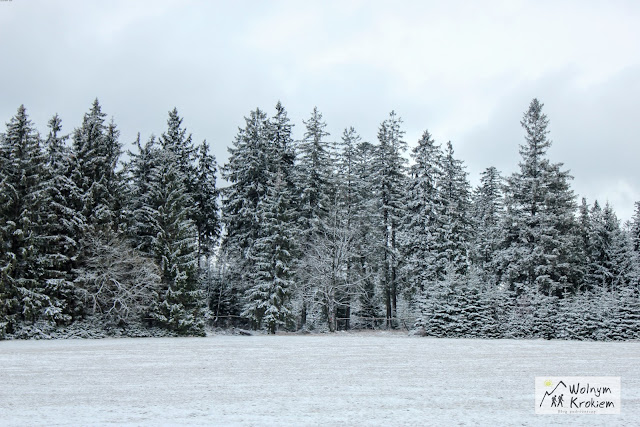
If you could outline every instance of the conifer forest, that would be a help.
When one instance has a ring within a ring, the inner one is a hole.
[[[218,165],[207,141],[194,141],[177,109],[169,111],[166,128],[145,140],[121,141],[118,128],[95,100],[75,129],[55,114],[40,131],[21,105],[0,131],[0,338],[43,338],[71,336],[115,336],[204,335],[206,329],[235,327],[268,333],[360,329],[405,329],[416,335],[470,338],[532,338],[586,340],[640,339],[640,201],[631,220],[622,223],[609,203],[583,198],[573,192],[571,172],[547,154],[552,141],[543,104],[534,98],[521,115],[520,163],[510,176],[487,164],[476,189],[471,186],[463,159],[458,158],[451,141],[435,141],[427,129],[417,141],[406,141],[401,117],[393,111],[379,124],[376,141],[364,141],[353,126],[338,135],[329,135],[322,113],[316,108],[298,127],[304,134],[300,141],[292,137],[292,123],[284,106],[278,103],[273,111],[250,110],[233,141],[216,141],[229,146],[228,162]]]

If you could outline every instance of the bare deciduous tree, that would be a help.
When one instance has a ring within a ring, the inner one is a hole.
[[[88,311],[94,314],[101,314],[118,323],[126,323],[132,319],[142,316],[153,300],[160,280],[159,268],[153,261],[128,245],[124,240],[114,237],[107,239],[101,236],[93,236],[86,239],[87,257],[84,268],[79,272],[77,282],[84,294],[85,302]]]

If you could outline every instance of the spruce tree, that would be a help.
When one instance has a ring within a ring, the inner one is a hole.
[[[345,274],[345,287],[337,297],[341,304],[337,307],[336,317],[343,320],[336,323],[336,329],[344,325],[344,329],[350,328],[353,299],[357,295],[356,288],[359,281],[357,265],[358,261],[357,244],[357,231],[356,212],[364,207],[359,197],[358,189],[363,183],[358,181],[356,170],[357,148],[361,142],[361,138],[354,128],[350,127],[344,129],[337,155],[336,182],[337,182],[336,191],[335,207],[342,217],[342,226],[349,237],[347,240]]]
[[[439,228],[441,207],[443,203],[438,190],[442,176],[442,152],[440,146],[436,144],[429,132],[425,131],[419,141],[417,146],[413,148],[411,155],[414,162],[410,169],[410,173],[406,211],[402,242],[404,263],[403,270],[406,286],[406,292],[409,299],[414,302],[428,284],[442,278],[444,270],[438,268],[436,246],[437,233]]]
[[[46,168],[43,197],[46,201],[43,206],[42,244],[44,248],[42,255],[42,262],[44,266],[44,276],[47,292],[52,301],[48,310],[57,323],[67,323],[81,314],[81,304],[73,282],[76,276],[75,268],[80,249],[79,240],[85,219],[81,212],[75,209],[80,199],[79,190],[72,179],[71,156],[70,148],[66,145],[67,135],[61,135],[61,121],[57,113],[48,123],[50,131],[45,142]]]
[[[155,211],[152,199],[152,177],[151,173],[157,166],[160,150],[156,143],[155,137],[151,136],[146,144],[142,145],[139,133],[135,142],[136,152],[128,151],[130,160],[126,168],[128,173],[127,177],[128,223],[128,234],[134,248],[146,254],[152,254],[152,241],[155,236],[155,231],[153,223],[153,218]]]
[[[183,177],[187,187],[187,193],[194,195],[197,178],[196,177],[195,165],[196,149],[193,144],[191,134],[187,134],[187,130],[182,126],[183,120],[179,115],[177,108],[175,108],[169,112],[169,117],[167,121],[167,130],[160,136],[159,141],[161,148],[174,154],[178,164],[178,168]],[[192,219],[193,212],[188,216]]]
[[[241,260],[245,258],[246,252],[257,238],[259,231],[257,208],[259,202],[266,194],[269,177],[269,172],[266,153],[269,140],[269,133],[267,115],[259,109],[250,113],[250,117],[245,117],[246,127],[240,129],[233,143],[233,147],[229,149],[230,157],[223,169],[223,177],[231,184],[224,190],[223,209],[223,215],[226,233],[223,240],[223,249],[236,258],[241,265]]]
[[[318,229],[320,220],[326,217],[328,209],[334,191],[333,186],[333,169],[331,147],[326,138],[330,134],[324,130],[327,128],[322,115],[315,106],[310,118],[304,122],[306,129],[303,140],[298,143],[297,151],[298,155],[297,176],[301,193],[300,208],[302,223],[301,228],[309,240]]]
[[[458,274],[465,274],[469,263],[468,254],[468,245],[471,235],[471,231],[469,214],[470,208],[470,193],[469,186],[462,161],[455,158],[452,145],[449,140],[442,158],[442,175],[437,187],[441,201],[439,217],[440,227],[436,235],[437,249],[437,258],[436,265],[443,270],[452,269]]]
[[[353,161],[355,200],[356,209],[353,216],[354,226],[353,244],[354,248],[354,266],[355,274],[358,278],[358,287],[357,308],[353,311],[361,320],[359,325],[367,327],[375,327],[379,325],[380,311],[380,296],[378,290],[379,276],[383,258],[379,249],[382,238],[382,231],[379,225],[381,221],[380,211],[378,210],[379,190],[376,180],[376,170],[374,162],[376,155],[376,147],[369,142],[363,141],[356,144],[353,156]]]
[[[633,285],[637,287],[640,285],[640,202],[635,202],[635,212],[628,224],[629,241],[631,252],[632,274],[631,280]]]
[[[39,320],[51,303],[43,290],[44,268],[42,257],[45,249],[42,238],[43,216],[43,203],[46,203],[44,188],[46,161],[41,145],[41,140],[26,112],[25,106],[20,105],[16,115],[7,123],[0,147],[0,241],[3,247],[0,256],[0,336],[7,332],[14,332],[19,321],[33,322]]]
[[[576,208],[573,193],[569,186],[570,174],[562,169],[562,164],[552,164],[545,155],[552,142],[547,137],[548,119],[542,111],[543,105],[535,98],[531,103],[521,122],[525,132],[525,143],[520,146],[521,161],[520,170],[507,179],[506,188],[506,214],[503,221],[504,235],[499,256],[499,273],[503,282],[511,289],[520,292],[526,289],[538,290],[546,294],[562,295],[565,291],[574,291],[580,280],[579,258],[577,259],[574,212]]]
[[[189,208],[193,203],[180,169],[177,156],[171,151],[164,149],[157,152],[156,164],[151,171],[149,217],[154,233],[151,243],[151,252],[160,268],[161,284],[156,302],[150,307],[150,317],[154,323],[180,334],[189,335],[204,335],[203,310],[203,296],[197,282],[197,230],[193,222],[188,217]]]
[[[256,219],[257,225],[256,238],[247,251],[247,265],[244,270],[244,276],[248,285],[245,294],[246,300],[243,313],[252,323],[255,329],[265,325],[270,333],[275,333],[277,328],[288,323],[292,317],[290,300],[293,290],[294,261],[297,235],[296,224],[298,219],[294,202],[296,188],[293,181],[295,153],[291,136],[291,127],[285,108],[279,102],[276,106],[276,115],[266,123],[266,139],[260,147],[263,151],[256,154],[264,160],[265,192],[259,195],[256,206]]]
[[[83,214],[89,228],[86,232],[117,230],[121,214],[120,210],[122,202],[119,198],[123,193],[119,176],[116,171],[121,153],[121,145],[118,140],[119,133],[113,121],[105,125],[106,114],[102,112],[100,104],[96,98],[89,112],[85,114],[81,128],[76,129],[73,135],[72,156],[73,173],[72,178],[79,191],[81,199],[76,209]]]
[[[379,207],[382,217],[382,221],[379,225],[382,231],[383,239],[380,246],[383,256],[383,270],[381,274],[382,287],[384,295],[386,309],[387,327],[394,327],[397,307],[398,286],[399,251],[398,232],[403,216],[403,207],[406,184],[405,166],[406,160],[403,156],[408,144],[403,140],[404,132],[401,128],[402,120],[392,111],[387,119],[379,126],[378,139],[379,143],[375,163],[377,184],[379,191]]]
[[[214,247],[219,239],[221,226],[218,199],[219,192],[216,186],[216,176],[217,168],[215,156],[209,154],[209,147],[205,140],[198,149],[198,160],[196,172],[196,183],[193,196],[194,202],[194,220],[198,233],[198,251],[199,259],[203,256],[207,261],[212,252]]]
[[[246,277],[250,280],[251,286],[246,292],[247,301],[242,314],[252,322],[253,326],[257,329],[264,325],[270,333],[274,334],[279,326],[286,325],[291,319],[292,314],[290,306],[291,295],[293,288],[293,253],[295,242],[293,219],[295,212],[291,207],[287,186],[280,173],[276,173],[269,185],[266,196],[259,204],[261,229],[260,236],[249,249],[248,260],[252,263],[252,267]]]
[[[300,249],[303,254],[309,253],[308,249],[313,247],[316,239],[322,238],[323,234],[322,226],[327,218],[335,196],[335,182],[332,146],[325,138],[330,135],[326,130],[326,125],[320,112],[315,106],[310,118],[303,122],[306,128],[303,139],[297,143],[297,161],[295,170],[300,196],[297,204],[298,210],[300,237],[299,241]],[[313,303],[308,298],[315,294],[312,284],[302,279],[298,279],[299,293],[302,297],[302,305],[299,326],[304,327],[306,323],[308,306]]]
[[[229,182],[229,186],[223,190],[222,215],[225,226],[225,233],[222,240],[222,257],[231,264],[226,276],[232,289],[231,294],[242,295],[252,285],[246,279],[246,275],[250,270],[249,252],[260,235],[260,219],[259,204],[265,198],[269,185],[270,173],[268,157],[269,143],[271,134],[267,117],[263,111],[257,109],[249,113],[249,117],[245,117],[245,127],[240,129],[229,151],[230,155],[229,159],[222,169],[223,177]],[[233,298],[239,305],[231,308],[230,315],[240,315],[242,310],[240,298]]]
[[[627,236],[621,229],[619,222],[609,202],[602,209],[596,200],[591,210],[588,247],[588,256],[589,262],[585,279],[586,286],[591,289],[601,287],[608,291],[618,291],[624,289],[631,283],[632,273],[632,255]]]
[[[473,239],[472,257],[473,261],[492,282],[496,283],[496,270],[495,261],[496,253],[499,247],[501,235],[501,223],[503,212],[502,179],[496,167],[489,167],[481,175],[480,184],[476,189],[473,196],[472,215],[472,222],[474,230]]]

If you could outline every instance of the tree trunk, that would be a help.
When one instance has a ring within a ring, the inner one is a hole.
[[[306,301],[303,300],[303,302],[301,312],[300,324],[298,329],[301,329],[305,327],[307,319],[307,310]]]

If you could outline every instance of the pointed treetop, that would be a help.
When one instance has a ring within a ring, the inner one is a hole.
[[[547,116],[541,111],[544,105],[535,98],[531,102],[527,112],[524,113],[523,118],[520,122],[526,133],[525,138],[526,144],[520,146],[520,153],[525,157],[530,157],[536,160],[541,157],[546,153],[547,148],[551,146],[551,141],[547,139],[548,132],[547,127],[549,122]]]

